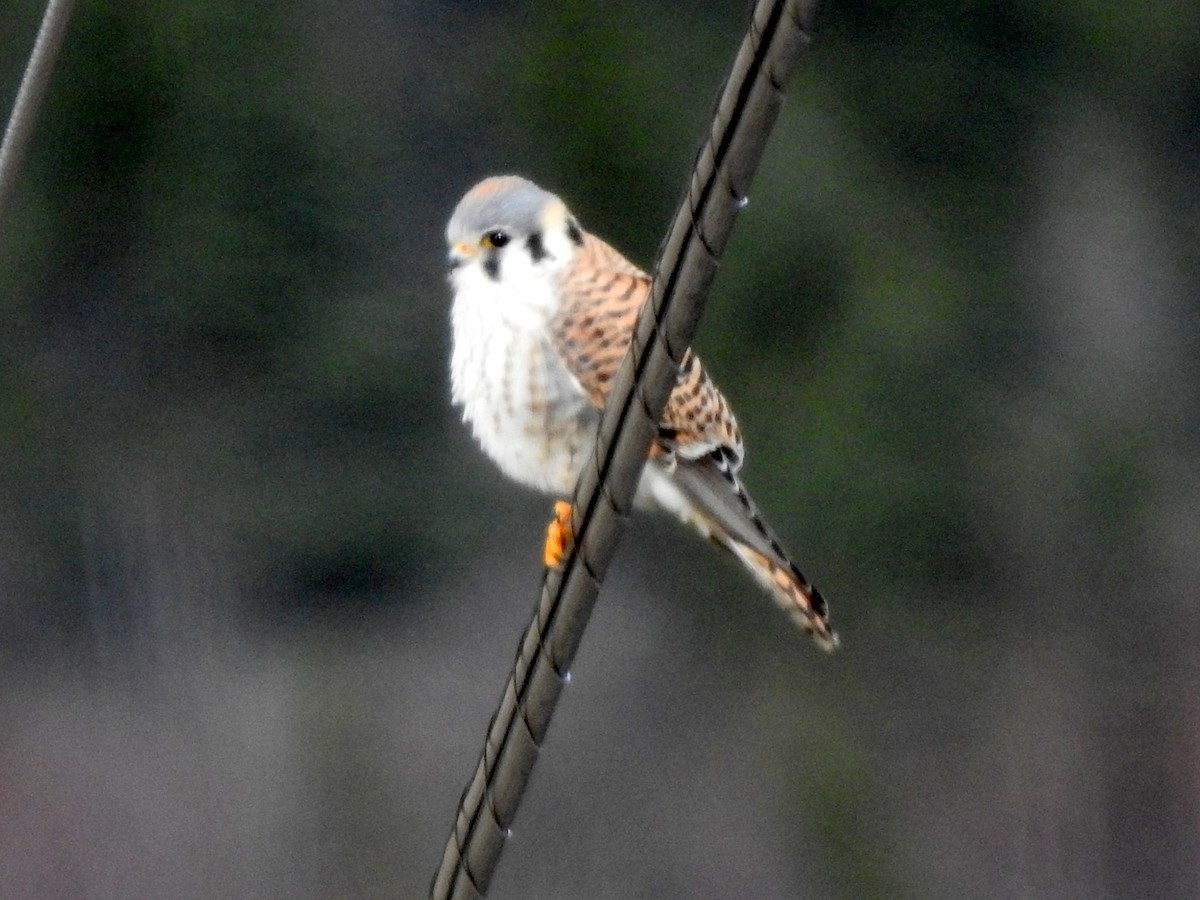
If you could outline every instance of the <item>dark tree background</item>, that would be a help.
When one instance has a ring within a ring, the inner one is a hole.
[[[473,445],[448,402],[448,307],[442,228],[459,195],[485,173],[520,172],[561,193],[589,227],[649,266],[746,20],[743,3],[277,2],[180,4],[80,2],[0,247],[0,896],[25,898],[416,897],[426,890],[538,585],[540,541],[551,503],[503,481]],[[670,521],[639,518],[626,537],[493,889],[495,898],[963,897],[1188,898],[1200,895],[1200,14],[1193,2],[829,3],[730,248],[698,345],[749,435],[748,484],[829,598],[846,648],[830,658],[815,652],[734,566]],[[0,97],[13,97],[43,4],[0,1]]]

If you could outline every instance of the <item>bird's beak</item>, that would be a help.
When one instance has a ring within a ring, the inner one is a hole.
[[[464,241],[459,241],[454,243],[449,253],[447,262],[450,270],[453,270],[464,264],[475,252],[475,248],[470,244]]]

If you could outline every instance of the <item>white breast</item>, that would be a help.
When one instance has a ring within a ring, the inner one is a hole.
[[[565,368],[551,342],[549,323],[559,305],[551,280],[538,271],[508,271],[500,282],[487,277],[479,265],[465,265],[453,274],[455,294],[452,312],[453,344],[451,367],[453,401],[463,407],[463,416],[483,448],[508,476],[534,488],[563,496],[569,494],[593,440],[599,415],[585,396],[579,384]]]

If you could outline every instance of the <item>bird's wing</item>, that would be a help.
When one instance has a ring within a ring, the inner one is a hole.
[[[661,418],[648,472],[652,493],[666,507],[732,552],[798,624],[826,648],[837,646],[837,638],[830,627],[826,603],[787,555],[737,477],[745,454],[740,431],[727,401],[711,381],[697,356],[688,348]],[[602,241],[588,234],[581,249],[587,264],[570,266],[563,277],[564,304],[552,323],[553,343],[566,368],[595,407],[602,409],[651,287],[651,278]]]
[[[569,267],[563,278],[564,304],[551,325],[555,348],[566,367],[595,407],[602,408],[635,329],[638,315],[650,293],[651,279],[608,244],[589,234],[579,252],[588,263]],[[660,421],[654,454],[683,461],[699,460],[715,450],[723,450],[739,467],[744,453],[740,431],[727,402],[709,378],[698,358],[689,350],[685,352],[679,374]]]

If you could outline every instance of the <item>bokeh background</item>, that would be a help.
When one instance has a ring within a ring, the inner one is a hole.
[[[476,449],[448,401],[448,306],[442,228],[459,195],[485,173],[521,172],[563,195],[589,228],[651,265],[747,18],[744,2],[156,2],[81,0],[18,189],[0,228],[0,895],[12,898],[423,897],[536,593],[548,501],[502,480]],[[726,559],[670,521],[639,517],[628,530],[492,890],[494,898],[1187,898],[1200,896],[1200,10],[1190,1],[829,3],[791,92],[723,268],[697,344],[749,436],[748,483],[802,565],[830,597],[845,649],[829,658],[814,650]],[[36,30],[41,2],[4,0],[0,4],[0,96],[11,101]]]

